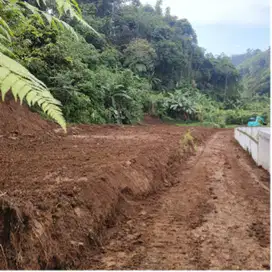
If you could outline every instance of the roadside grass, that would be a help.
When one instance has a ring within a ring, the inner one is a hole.
[[[193,126],[200,127],[204,127],[205,125],[201,122],[186,122],[188,123],[179,122],[177,123],[176,121],[175,125],[185,127],[189,127]],[[235,128],[243,125],[237,125],[231,124],[229,125],[225,125],[224,129],[225,128]]]

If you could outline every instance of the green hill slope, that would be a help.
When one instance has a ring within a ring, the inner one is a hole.
[[[267,51],[255,50],[249,50],[244,54],[232,56],[232,64],[236,65],[242,77],[244,88],[244,96],[252,96],[256,94],[262,95],[270,93],[270,47]]]

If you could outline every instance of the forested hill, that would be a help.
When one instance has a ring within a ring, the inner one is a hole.
[[[237,82],[238,74],[235,68],[224,54],[216,58],[211,54],[206,54],[204,49],[199,46],[197,42],[197,35],[187,19],[180,19],[171,14],[170,7],[162,11],[162,1],[158,0],[155,7],[148,5],[141,5],[139,1],[104,1],[100,3],[93,1],[80,0],[85,18],[95,29],[104,34],[105,39],[105,43],[117,50],[119,54],[117,58],[123,68],[128,68],[138,75],[148,80],[153,90],[172,90],[179,86],[184,82],[190,82],[194,80],[198,88],[202,90],[209,89],[210,91],[214,90],[218,99],[222,100],[224,95],[231,96],[236,90],[235,82]],[[228,85],[229,93],[222,93],[225,87],[226,74],[228,77]],[[95,44],[95,41],[87,37],[86,41]],[[102,46],[96,44],[96,48],[102,49]]]
[[[249,48],[245,54],[237,55],[232,56],[232,63],[237,66],[243,82],[245,90],[245,95],[250,96],[257,94],[261,95],[270,93],[270,47],[268,50],[262,51],[258,49],[256,50],[250,50]]]
[[[62,103],[62,110],[66,121],[80,123],[117,123],[130,124],[141,120],[145,112],[162,117],[182,118],[224,126],[228,119],[225,114],[225,110],[248,108],[245,103],[251,102],[240,100],[243,89],[240,74],[227,55],[214,56],[199,46],[197,39],[197,34],[188,20],[176,17],[169,8],[162,10],[162,0],[158,0],[155,6],[141,4],[139,0],[78,0],[56,0],[46,1],[0,0],[0,51],[6,56],[1,58],[0,67],[5,72],[0,79],[0,90],[5,93],[10,89],[22,99],[28,94],[25,101],[31,105],[36,102],[54,119],[63,124],[56,106],[49,106],[55,103],[44,90],[46,85],[52,95]],[[245,122],[237,115],[231,113],[240,122]],[[25,67],[27,71],[19,67],[19,63]]]
[[[231,60],[233,64],[237,67],[238,66],[249,59],[257,55],[262,52],[260,49],[247,49],[247,51],[245,53],[241,54],[236,54],[231,56]]]

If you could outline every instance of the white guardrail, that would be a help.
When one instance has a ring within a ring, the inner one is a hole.
[[[257,164],[258,166],[262,166],[265,169],[270,172],[270,128],[258,127],[237,127],[239,128],[235,128],[234,136],[235,138],[243,148],[249,152],[254,160]]]

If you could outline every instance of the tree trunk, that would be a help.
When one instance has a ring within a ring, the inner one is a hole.
[[[228,74],[226,74],[225,81],[225,89],[224,100],[224,104],[226,100],[227,90],[227,84]]]

